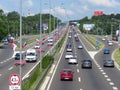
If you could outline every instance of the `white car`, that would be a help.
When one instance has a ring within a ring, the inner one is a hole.
[[[65,59],[68,59],[73,57],[73,56],[72,52],[67,52],[65,56]]]
[[[108,41],[108,45],[111,46],[113,45],[113,42],[112,41]]]
[[[69,57],[68,62],[70,64],[77,64],[78,62],[76,57],[74,56],[70,58]]]
[[[102,37],[102,41],[105,41],[107,39],[103,38]]]
[[[36,44],[34,47],[35,49],[39,49],[40,48],[40,44]]]
[[[68,52],[72,52],[72,48],[67,48],[66,51]]]
[[[82,45],[78,45],[78,49],[82,49],[84,47]]]

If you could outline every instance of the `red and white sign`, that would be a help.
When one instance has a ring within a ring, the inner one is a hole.
[[[94,11],[94,16],[102,16],[103,15],[103,11]]]
[[[11,74],[9,78],[10,85],[19,85],[20,83],[20,76],[17,74]]]

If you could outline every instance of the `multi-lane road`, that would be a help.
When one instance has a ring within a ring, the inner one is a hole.
[[[76,65],[71,65],[67,63],[69,62],[65,59],[66,51],[66,47],[65,47],[56,67],[53,73],[50,81],[46,88],[46,90],[86,90],[119,90],[120,88],[120,82],[119,75],[120,77],[120,72],[116,67],[112,68],[107,67],[103,67],[103,60],[109,58],[107,59],[112,59],[112,52],[116,49],[117,45],[116,46],[115,42],[113,46],[108,46],[107,41],[103,41],[99,38],[96,38],[100,40],[99,41],[103,42],[105,46],[101,49],[100,50],[96,50],[83,36],[77,29],[78,28],[73,28],[76,30],[74,30],[71,28],[70,30],[72,34],[72,37],[67,39],[66,44],[69,43],[73,44],[72,45],[72,49],[73,55],[75,55],[77,56],[78,64]],[[10,44],[4,48],[7,48],[5,49],[1,49],[0,53],[1,59],[0,57],[0,62],[4,62],[0,64],[0,90],[9,90],[9,76],[14,73],[19,73],[19,66],[16,66],[12,63],[14,63],[14,58],[12,58],[5,62],[4,61],[6,59],[10,58],[13,54],[13,49],[12,51],[11,46]],[[60,78],[60,73],[62,69],[66,69],[64,68],[71,69],[72,69],[74,73],[73,81],[61,81]],[[81,68],[81,61],[84,59],[91,59],[92,61],[92,69],[85,69]],[[27,63],[26,65],[22,67],[22,78],[33,66],[37,63]],[[45,49],[45,53],[43,55],[48,51],[49,51],[51,47],[48,47],[45,42],[45,45],[42,46],[43,49]],[[110,49],[110,54],[106,55],[107,54],[103,54],[103,49],[106,48]],[[79,42],[75,41],[74,34],[76,34],[76,32],[79,38]],[[78,44],[82,44],[83,48],[84,49],[78,49]],[[3,51],[7,49],[7,53],[6,51]],[[11,51],[8,51],[9,50]],[[4,54],[5,53],[7,54]],[[6,55],[8,56],[5,56]]]
[[[1,59],[3,58],[0,58],[0,62],[4,62],[2,63],[0,63],[0,90],[9,90],[9,85],[10,85],[9,81],[9,77],[10,75],[15,73],[19,74],[20,73],[20,69],[19,65],[17,66],[14,65],[14,61],[15,61],[14,57],[12,57],[12,56],[14,52],[11,47],[11,44],[7,45],[6,47],[0,50],[2,53],[2,54],[0,54],[1,55],[3,56],[0,56],[5,58]],[[37,62],[33,63],[28,63],[24,66],[22,68],[22,76],[21,76],[22,78],[35,66]],[[47,46],[47,39],[45,40],[45,44],[40,47],[46,51],[43,53],[42,52],[42,56],[43,56],[50,50],[52,46]],[[57,32],[60,34],[60,38],[64,33],[62,32],[65,32],[66,29],[64,28],[62,28],[61,31]],[[55,33],[51,33],[50,36],[54,36],[54,39],[59,40],[57,34],[56,35],[52,35]],[[40,54],[39,53],[38,54],[37,53],[38,59]],[[25,59],[25,52],[23,55]],[[3,53],[3,51],[2,51],[1,51],[1,50],[3,50],[6,52]],[[29,48],[34,48],[34,46],[33,46]],[[55,43],[58,41],[55,41],[54,44],[55,46]],[[10,51],[7,50],[11,49],[10,50]],[[39,59],[38,60],[39,62]]]
[[[99,51],[95,50],[95,48],[94,48],[83,38],[82,34],[77,31],[77,32],[79,36],[79,42],[76,42],[74,38],[74,32],[76,31],[72,31],[72,37],[70,40],[68,37],[67,43],[71,43],[73,48],[73,54],[77,55],[78,63],[77,65],[69,65],[66,59],[65,60],[66,49],[64,49],[62,56],[59,61],[59,63],[55,70],[51,80],[49,84],[48,85],[47,90],[120,90],[120,82],[119,75],[120,77],[120,72],[115,66],[114,68],[108,67],[103,67],[103,61],[105,58],[112,59],[112,53],[115,49],[118,46],[115,44],[112,46],[108,46],[107,41],[102,42],[106,45]],[[60,78],[60,71],[65,68],[70,69],[72,69],[74,73],[73,81],[61,81]],[[92,60],[93,62],[92,69],[82,69],[81,66],[81,60],[85,59],[88,58]],[[109,48],[111,52],[111,53],[107,55],[103,54],[103,49],[105,48]],[[83,49],[77,49],[78,43],[82,43],[83,47],[84,45]]]

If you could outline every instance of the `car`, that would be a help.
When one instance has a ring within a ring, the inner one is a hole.
[[[72,44],[70,43],[69,42],[66,46],[66,48],[71,47],[72,47]]]
[[[53,46],[53,42],[51,41],[50,40],[47,44],[47,46]]]
[[[112,41],[108,41],[108,45],[111,46],[113,45],[113,42]]]
[[[79,38],[77,37],[75,37],[75,41],[78,42],[79,40]]]
[[[102,37],[102,41],[105,41],[107,39],[103,38]]]
[[[40,47],[40,44],[35,44],[34,48],[37,49],[41,48]]]
[[[106,48],[105,48],[103,52],[105,54],[110,54],[110,50]]]
[[[72,48],[71,47],[67,47],[69,48],[66,48],[67,53],[68,52],[72,52]]]
[[[65,56],[65,59],[69,59],[69,58],[73,57],[73,53],[71,52],[67,52]]]
[[[68,64],[78,64],[78,61],[76,56],[74,56],[68,59]]]
[[[82,59],[81,68],[92,68],[92,60],[88,59],[84,59],[83,61]]]
[[[20,53],[18,51],[15,55],[15,60],[20,60]],[[22,56],[22,60],[23,58],[23,54],[21,54]]]
[[[114,60],[109,59],[105,59],[104,61],[103,59],[103,66],[106,67],[114,67]]]
[[[22,65],[22,66],[26,65],[26,61],[22,60],[23,61],[14,61],[14,65],[18,66],[16,65]]]
[[[3,45],[8,45],[9,43],[7,40],[3,42],[5,44]]]
[[[80,43],[78,46],[78,49],[83,49],[83,47]]]
[[[3,38],[2,41],[4,44],[4,45],[8,45],[8,43],[9,43],[7,38]]]
[[[61,81],[65,80],[69,80],[73,81],[73,71],[70,69],[63,69],[60,74],[60,79]]]

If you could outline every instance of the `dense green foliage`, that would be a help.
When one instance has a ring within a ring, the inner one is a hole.
[[[47,55],[43,58],[42,63],[42,68],[45,69],[47,68],[50,63],[54,61],[54,57],[51,55]]]
[[[18,12],[14,11],[10,12],[6,15],[2,9],[0,9],[0,40],[10,34],[11,35],[15,37],[15,36],[19,36],[20,28],[20,14]],[[33,16],[26,16],[28,17],[22,16],[22,34],[36,34],[40,33],[40,14],[37,14]],[[48,30],[45,32],[50,32],[56,28],[58,23],[61,22],[58,18],[53,16],[54,15],[46,14],[41,14],[42,18],[42,24],[48,24]],[[51,16],[51,21],[50,19]],[[43,33],[43,28],[42,31]]]
[[[84,33],[86,33],[86,32],[83,28],[83,24],[95,24],[95,27],[90,31],[87,33],[96,34],[102,35],[109,34],[107,35],[111,34],[112,31],[112,34],[115,34],[116,30],[120,29],[119,28],[120,20],[120,14],[115,14],[117,15],[113,14],[111,14],[109,15],[96,16],[92,16],[91,18],[86,17],[88,16],[85,17],[80,20],[74,20],[70,22],[76,21],[76,22],[80,23],[80,27],[79,25],[80,30]]]

